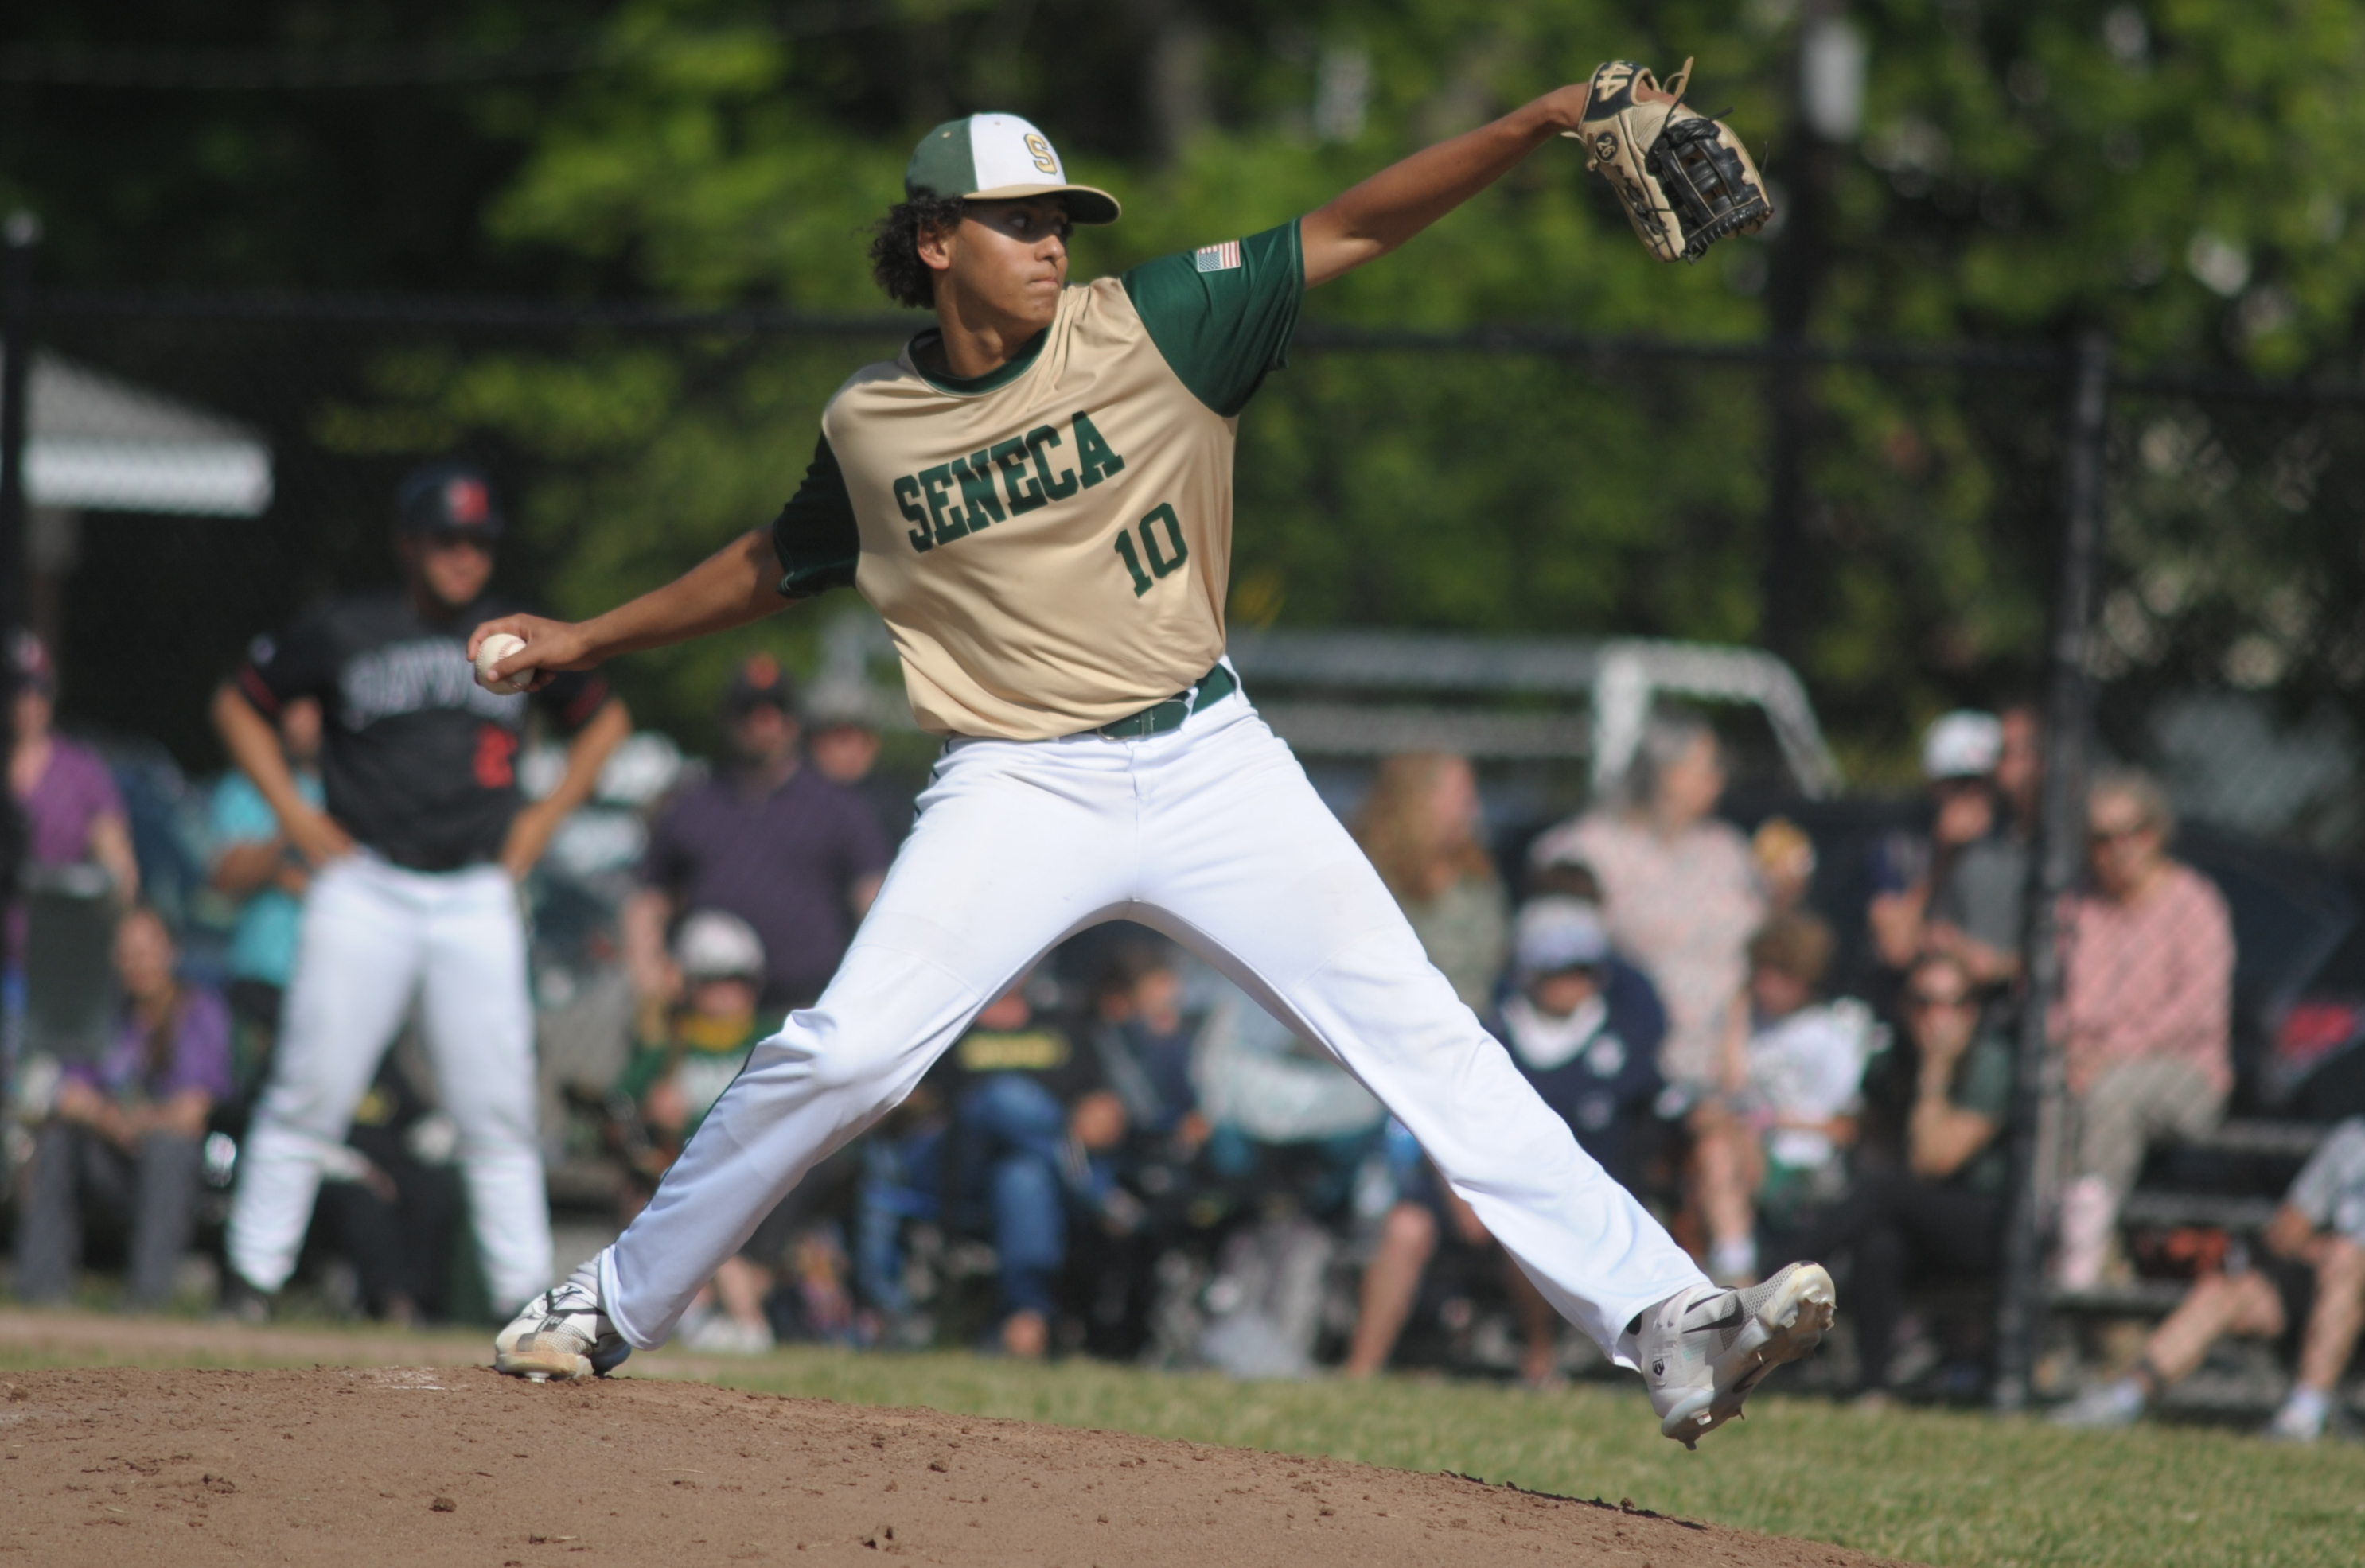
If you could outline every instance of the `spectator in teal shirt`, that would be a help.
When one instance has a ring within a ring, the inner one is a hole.
[[[215,790],[211,810],[212,885],[231,899],[242,899],[228,957],[228,999],[237,1025],[240,1085],[257,1083],[277,1031],[281,1001],[294,965],[310,868],[284,834],[272,808],[243,772],[233,768]],[[316,700],[299,698],[286,704],[280,718],[280,734],[298,790],[316,809],[324,801],[318,765],[322,713]]]

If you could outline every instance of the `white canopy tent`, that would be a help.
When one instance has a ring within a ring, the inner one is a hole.
[[[256,517],[269,506],[274,492],[271,453],[262,435],[241,423],[50,353],[36,351],[30,366],[25,477],[28,505],[45,509],[239,517]]]
[[[267,510],[275,495],[272,454],[262,434],[242,423],[58,354],[36,348],[28,370],[24,478],[27,510],[24,546],[28,622],[55,655],[61,655],[65,581],[80,562],[83,514],[106,512],[194,517],[252,518]]]

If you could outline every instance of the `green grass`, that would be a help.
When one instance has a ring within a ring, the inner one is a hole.
[[[1861,1413],[1814,1400],[1760,1395],[1747,1422],[1724,1428],[1690,1454],[1660,1438],[1639,1392],[1599,1384],[1542,1396],[1466,1383],[1404,1379],[1250,1385],[1078,1361],[1044,1369],[949,1353],[889,1357],[798,1350],[734,1366],[712,1380],[735,1388],[869,1405],[908,1406],[1342,1458],[1419,1471],[1449,1470],[1579,1497],[1631,1498],[1639,1507],[1773,1533],[1809,1537],[1933,1564],[2268,1565],[2365,1563],[2365,1448],[2335,1442],[2303,1450],[2271,1447],[2242,1432],[2150,1426],[2115,1434],[2066,1433],[2034,1421],[1938,1411]],[[267,1356],[171,1357],[172,1364],[267,1365]],[[0,1346],[0,1366],[58,1364],[59,1357],[32,1358]],[[661,1375],[680,1362],[665,1354],[637,1360],[631,1370]]]
[[[1939,1411],[1854,1412],[1819,1400],[1758,1396],[1747,1421],[1722,1429],[1691,1454],[1659,1436],[1639,1390],[1595,1384],[1544,1396],[1465,1383],[1409,1380],[1247,1385],[1080,1362],[1043,1371],[954,1354],[880,1358],[798,1350],[717,1378],[734,1387],[875,1405],[905,1405],[1342,1458],[1419,1471],[1449,1470],[1567,1495],[1631,1498],[1638,1506],[1777,1534],[1804,1536],[1934,1564],[2345,1564],[2365,1563],[2365,1448],[2336,1443],[2294,1452],[2233,1431],[2155,1427],[2111,1434],[2063,1433],[2034,1421]]]

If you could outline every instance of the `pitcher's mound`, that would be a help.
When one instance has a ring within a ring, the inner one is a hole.
[[[875,1562],[883,1554],[942,1562],[1148,1568],[1154,1564],[1367,1568],[1394,1563],[1574,1562],[1683,1568],[1698,1564],[1826,1565],[1870,1562],[1861,1554],[1439,1475],[918,1410],[878,1410],[629,1378],[579,1386],[527,1384],[479,1369],[250,1372],[105,1370],[15,1372],[0,1377],[0,1565],[247,1562],[472,1564],[487,1568],[590,1568],[596,1564]]]

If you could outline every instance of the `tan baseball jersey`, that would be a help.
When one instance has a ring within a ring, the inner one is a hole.
[[[1259,235],[1154,261],[1125,274],[1065,288],[1053,322],[1008,364],[985,376],[961,380],[924,372],[914,353],[935,332],[916,336],[896,361],[862,368],[830,399],[805,481],[772,527],[783,593],[794,599],[851,583],[881,613],[898,647],[914,719],[931,734],[1034,740],[1093,729],[1176,694],[1201,678],[1224,652],[1237,417],[1268,372],[1283,364],[1305,286],[1295,222]]]

